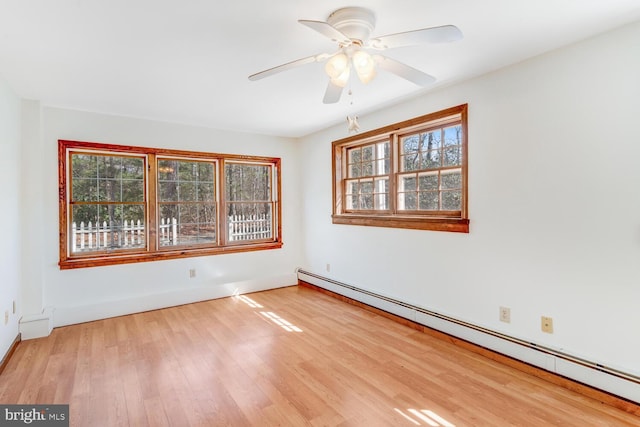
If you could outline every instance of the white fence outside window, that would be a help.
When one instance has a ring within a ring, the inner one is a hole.
[[[146,236],[144,224],[140,221],[129,221],[125,220],[121,227],[110,227],[106,221],[101,224],[89,222],[72,223],[71,236],[71,253],[93,251],[115,247],[124,249],[145,247]],[[232,215],[228,217],[228,241],[240,241],[268,239],[272,237],[272,225],[270,216],[263,215]],[[160,246],[180,245],[180,236],[178,232],[178,223],[176,218],[162,218],[159,227]]]

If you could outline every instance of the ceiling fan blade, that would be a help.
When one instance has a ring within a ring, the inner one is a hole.
[[[463,35],[459,28],[453,25],[446,25],[444,26],[434,27],[399,33],[374,38],[369,41],[369,46],[379,50],[426,43],[442,43],[456,41],[462,39]]]
[[[436,78],[432,76],[396,60],[380,55],[374,55],[374,59],[379,67],[384,70],[397,75],[420,86],[427,86],[436,81]]]
[[[263,71],[253,74],[249,76],[249,80],[254,81],[259,80],[284,71],[289,70],[293,68],[315,62],[320,62],[332,55],[324,53],[317,55],[303,58],[286,63]]]
[[[340,99],[344,87],[334,84],[330,79],[323,99],[323,104],[330,104],[337,103]]]
[[[345,35],[341,32],[326,22],[319,21],[305,20],[299,20],[298,22],[312,29],[330,39],[335,42],[342,44],[349,45],[351,44],[351,40]]]

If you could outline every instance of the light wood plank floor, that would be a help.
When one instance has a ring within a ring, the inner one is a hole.
[[[50,337],[21,342],[0,378],[0,403],[70,403],[71,426],[441,426],[640,426],[640,418],[508,367],[365,310],[303,287],[288,288],[210,301],[55,329]]]

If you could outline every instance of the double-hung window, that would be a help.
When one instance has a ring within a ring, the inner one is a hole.
[[[208,153],[91,143],[60,140],[59,148],[60,267],[64,269],[236,252],[277,248],[281,247],[280,158]]]
[[[445,110],[333,142],[333,223],[462,232],[468,232],[467,171],[467,105],[462,105]]]

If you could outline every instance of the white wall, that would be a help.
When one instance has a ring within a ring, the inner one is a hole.
[[[637,124],[640,107],[640,22],[617,30],[458,85],[451,86],[360,118],[361,128],[365,131],[463,103],[469,103],[469,190],[470,234],[463,234],[338,225],[331,224],[331,141],[348,135],[344,124],[304,138],[301,144],[303,203],[304,269],[409,303],[632,373],[640,376],[640,309],[640,128]],[[555,332],[547,335],[540,330],[540,316],[553,316]],[[498,322],[499,306],[511,307],[511,324]]]
[[[19,308],[20,298],[20,236],[19,232],[21,219],[20,214],[20,122],[21,108],[20,99],[8,86],[0,76],[0,180],[3,184],[0,200],[2,207],[2,215],[0,219],[0,225],[2,229],[0,243],[0,362],[18,335],[19,330],[18,326],[19,312],[13,313],[13,301]],[[5,312],[9,313],[8,320],[5,324]]]
[[[42,121],[42,137],[27,139],[28,149],[41,159],[30,183],[31,190],[40,196],[24,199],[25,210],[31,212],[31,219],[41,231],[41,237],[29,239],[26,250],[35,254],[31,281],[25,284],[29,297],[25,304],[30,310],[25,319],[38,319],[43,310],[53,311],[53,326],[57,326],[206,299],[231,295],[235,292],[244,292],[296,284],[294,272],[300,261],[300,237],[298,187],[298,148],[295,140],[222,131],[189,126],[44,107],[30,109],[25,121],[36,123]],[[282,157],[283,248],[273,250],[70,270],[59,270],[57,164],[57,139],[63,139],[226,153]],[[188,272],[192,268],[196,269],[196,277],[190,280]],[[48,333],[40,328],[30,336],[36,336]]]

